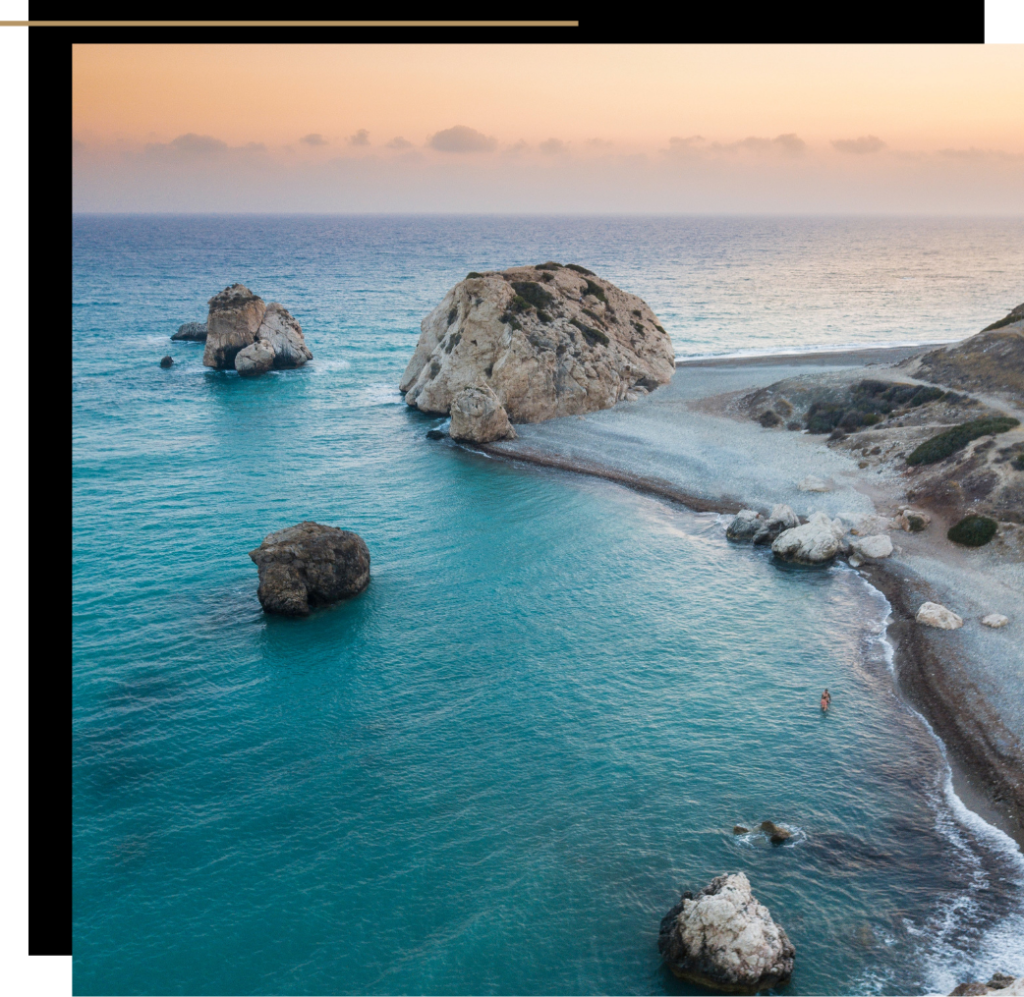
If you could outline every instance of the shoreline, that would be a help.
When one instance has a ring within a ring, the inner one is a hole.
[[[925,720],[940,743],[952,774],[953,791],[967,809],[1012,839],[1024,853],[1024,776],[1015,757],[1002,748],[1017,741],[963,666],[963,650],[935,635],[914,624],[915,609],[923,600],[941,601],[925,578],[916,576],[913,569],[895,559],[863,564],[858,570],[862,578],[885,597],[891,608],[886,635],[892,646],[896,693]],[[663,498],[696,512],[736,513],[743,507],[765,505],[765,497],[745,502],[728,493],[710,499],[657,476],[623,470],[589,459],[555,453],[533,447],[525,440],[512,444],[476,444],[471,448],[493,457],[604,479],[635,491]],[[928,344],[835,350],[829,353],[783,353],[764,356],[705,358],[677,362],[676,368],[721,369],[803,366],[855,367],[878,363],[890,364],[916,354]]]

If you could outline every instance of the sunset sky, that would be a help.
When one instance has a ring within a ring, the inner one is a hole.
[[[76,211],[889,212],[1024,214],[1024,46],[645,46],[549,45],[77,46],[73,50],[73,192]]]

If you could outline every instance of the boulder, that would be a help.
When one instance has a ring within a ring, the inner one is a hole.
[[[920,606],[915,618],[918,623],[929,626],[947,630],[957,629],[963,626],[963,619],[955,613],[940,604],[928,601]]]
[[[822,479],[815,476],[807,476],[800,481],[797,486],[800,491],[811,492],[826,492],[831,491],[831,485]]]
[[[773,844],[780,844],[792,837],[792,832],[785,828],[779,826],[770,821],[766,820],[761,823],[760,830],[767,835]]]
[[[843,548],[843,528],[838,519],[833,523],[825,513],[815,512],[804,525],[782,531],[772,544],[772,550],[774,554],[784,560],[800,564],[811,565],[823,564],[833,559]]]
[[[491,388],[484,386],[466,388],[460,391],[452,401],[449,435],[456,440],[483,443],[516,438],[516,434],[510,422],[506,411]]]
[[[980,622],[987,627],[994,628],[1001,628],[1007,626],[1010,621],[1007,616],[997,613],[992,613],[983,617]]]
[[[172,341],[184,341],[205,342],[207,338],[207,327],[206,323],[189,322],[181,325],[176,333],[171,336]]]
[[[741,835],[749,833],[749,828],[741,825],[734,825],[733,830],[733,835]]]
[[[308,615],[311,606],[324,605],[358,594],[369,584],[370,556],[364,541],[355,533],[308,521],[268,535],[259,547],[248,554],[259,569],[258,597],[265,612],[296,616]]]
[[[726,531],[727,538],[734,540],[749,540],[755,544],[771,543],[782,531],[799,526],[799,518],[788,505],[775,504],[766,520],[760,514],[752,510],[741,510]]]
[[[272,367],[281,368],[301,366],[313,357],[306,344],[300,325],[284,307],[275,301],[267,305],[244,285],[234,284],[209,300],[206,343],[203,360],[204,365],[220,369],[237,369],[241,373],[252,374],[264,371],[269,348]],[[257,342],[265,343],[264,349],[247,353],[243,363],[244,370],[235,363],[238,354]]]
[[[850,546],[853,554],[862,560],[879,559],[890,556],[893,551],[893,546],[889,537],[885,533],[857,538],[851,541]]]
[[[299,323],[283,306],[276,302],[271,302],[267,307],[262,321],[256,333],[256,339],[268,343],[274,351],[274,368],[291,368],[299,366],[314,358],[307,346]]]
[[[174,362],[172,357],[169,355],[165,355],[160,361],[160,366],[163,368],[168,368],[172,366]]]
[[[792,975],[795,949],[782,928],[775,924],[768,910],[753,897],[747,877],[742,872],[717,877],[695,895],[687,891],[662,920],[659,933],[659,949],[671,971],[679,978],[720,991],[747,993],[783,985]]]
[[[466,388],[491,388],[512,423],[533,422],[607,408],[627,398],[638,398],[670,380],[675,370],[673,343],[646,302],[581,267],[550,263],[535,267],[515,267],[499,272],[473,273],[453,287],[422,323],[420,338],[399,385],[408,404],[428,413],[449,414],[455,397]]]
[[[275,352],[270,344],[262,340],[258,340],[243,348],[235,355],[234,362],[235,369],[243,376],[250,376],[262,373],[272,369],[275,359]]]
[[[209,299],[206,346],[204,351],[203,364],[216,369],[234,369],[234,358],[240,350],[254,342],[266,310],[263,300],[243,285],[236,283]]]
[[[931,521],[930,515],[922,510],[907,507],[901,508],[897,517],[897,523],[900,528],[907,532],[920,532],[924,530]]]
[[[766,521],[758,511],[743,508],[734,518],[726,530],[726,535],[728,539],[737,541],[752,540],[754,536],[764,529]]]

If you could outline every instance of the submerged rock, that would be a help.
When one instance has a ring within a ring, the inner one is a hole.
[[[629,397],[639,397],[670,380],[675,370],[673,343],[646,302],[581,267],[551,263],[536,267],[520,267],[471,275],[451,289],[421,324],[421,336],[399,385],[407,403],[429,413],[448,414],[457,395],[467,388],[490,388],[512,422],[533,422],[607,408]]]
[[[165,355],[160,361],[160,366],[163,368],[168,368],[172,366],[174,362],[172,357],[169,355]]]
[[[259,569],[258,597],[265,612],[287,615],[308,615],[311,606],[327,604],[358,594],[369,584],[370,556],[364,541],[355,533],[305,520],[297,525],[268,535],[260,546],[248,554]]]
[[[772,545],[772,552],[784,560],[800,564],[811,565],[823,564],[833,559],[843,548],[843,528],[837,519],[834,523],[824,512],[813,513],[806,524],[781,532]]]
[[[735,825],[733,828],[733,835],[741,835],[749,833],[749,828],[741,825]]]
[[[459,392],[452,401],[450,435],[454,440],[482,443],[516,438],[516,434],[510,422],[506,411],[499,401],[494,391],[487,386],[466,388]]]
[[[300,366],[313,357],[307,346],[300,325],[283,306],[274,301],[267,305],[244,285],[235,284],[209,299],[206,344],[203,359],[204,365],[218,369],[237,369],[240,373],[255,374],[274,367],[285,368]],[[247,350],[242,357],[242,366],[237,366],[237,357]],[[264,345],[258,350],[247,349],[257,343]]]
[[[699,985],[729,992],[750,992],[782,985],[791,977],[796,950],[783,929],[774,922],[768,910],[753,897],[747,877],[741,872],[717,877],[695,895],[684,891],[680,902],[662,919],[659,934],[659,950],[675,976]]]
[[[918,623],[929,626],[947,630],[957,629],[963,626],[963,619],[958,615],[942,605],[930,601],[924,603],[920,606],[915,618]]]
[[[785,828],[779,826],[768,820],[761,822],[760,830],[765,833],[773,844],[780,844],[792,837],[792,832]]]
[[[172,341],[185,341],[204,342],[207,338],[207,327],[206,323],[189,322],[181,325],[176,333],[170,337]]]

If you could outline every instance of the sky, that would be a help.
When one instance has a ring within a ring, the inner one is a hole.
[[[76,45],[73,49],[73,206],[76,211],[635,213],[744,213],[1024,214],[1024,46],[365,45]]]

